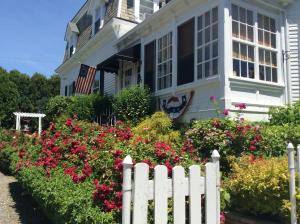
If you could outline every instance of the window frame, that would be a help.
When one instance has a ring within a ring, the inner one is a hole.
[[[282,25],[280,21],[280,16],[270,11],[248,4],[249,3],[240,2],[233,0],[230,5],[230,22],[229,20],[231,31],[230,35],[231,39],[231,42],[236,41],[245,44],[249,45],[254,46],[254,67],[255,75],[254,79],[249,78],[247,77],[243,77],[235,76],[233,72],[234,72],[233,63],[234,58],[233,55],[233,43],[231,46],[231,68],[229,77],[235,79],[241,79],[247,81],[247,80],[252,81],[263,83],[270,85],[282,85],[283,81],[282,72],[281,73],[282,65],[282,57],[280,53],[282,49],[281,41],[281,33],[280,26]],[[232,29],[233,21],[233,11],[232,6],[234,5],[244,8],[247,10],[251,10],[253,13],[254,34],[254,38],[253,42],[252,42],[234,37]],[[277,61],[277,82],[261,80],[260,77],[259,66],[260,68],[259,57],[259,49],[269,50],[267,51],[275,52]],[[258,39],[258,14],[271,18],[275,20],[275,32],[276,36],[275,38],[276,48],[266,46],[259,44]]]
[[[155,68],[156,74],[156,91],[163,91],[169,89],[173,87],[173,81],[175,77],[173,77],[174,73],[174,66],[173,68],[174,62],[174,35],[174,30],[168,30],[168,31],[163,33],[160,37],[156,39],[156,70]],[[159,40],[162,40],[166,35],[171,35],[170,41],[171,39],[171,45],[163,48],[167,48],[169,47],[171,51],[170,58],[169,58],[163,62],[159,62],[159,52],[163,50],[164,49],[160,50],[159,47]],[[171,71],[172,69],[171,73],[163,76],[159,76],[158,70],[159,65],[163,65],[165,63],[170,63],[168,62],[172,63],[170,65]],[[162,78],[166,77],[169,76],[171,77],[170,84],[170,85],[165,88],[159,88],[159,80]]]

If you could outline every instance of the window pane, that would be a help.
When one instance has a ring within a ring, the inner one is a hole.
[[[233,57],[236,58],[240,58],[239,53],[239,43],[237,42],[233,42]]]
[[[252,25],[253,25],[253,12],[249,10],[247,10],[247,24]]]
[[[241,76],[243,77],[247,77],[247,62],[241,61]]]
[[[260,49],[259,50],[259,62],[260,64],[264,64],[265,63],[264,56],[264,50]]]
[[[275,20],[274,19],[270,19],[270,28],[271,32],[276,32],[276,27]]]
[[[239,78],[240,74],[240,61],[235,59],[233,61],[233,74],[234,76],[238,76]]]
[[[210,24],[210,11],[209,11],[205,13],[205,26],[209,26]]]
[[[203,60],[203,51],[201,47],[199,50],[198,48],[198,63],[201,63]]]
[[[265,31],[264,34],[264,43],[266,46],[270,46],[270,33]]]
[[[213,43],[213,55],[212,56],[213,58],[218,57],[218,42],[214,42],[216,43]]]
[[[266,67],[266,81],[271,81],[271,68],[270,67]]]
[[[205,60],[209,60],[210,58],[210,46],[209,45],[205,47]]]
[[[201,63],[200,66],[199,64],[197,70],[198,68],[197,72],[198,70],[197,74],[197,78],[199,79],[202,79],[203,77],[203,71],[202,67],[203,67]]]
[[[240,20],[237,18],[239,18],[238,13],[238,7],[236,5],[232,5],[232,16],[233,20],[238,20],[236,21]]]
[[[246,23],[246,9],[242,8],[239,9],[240,15],[240,21],[244,23]]]
[[[216,25],[213,25],[212,32],[212,40],[216,40],[218,37],[218,24],[214,24]]]
[[[263,45],[264,41],[263,40],[263,31],[262,30],[258,30],[258,43],[261,45]]]
[[[264,16],[264,29],[269,31],[270,29],[270,18],[266,16]]]
[[[217,75],[218,73],[218,59],[214,59],[216,60],[213,60],[212,64],[213,70],[213,74],[211,75]]]
[[[276,34],[271,34],[271,46],[272,48],[276,48]]]
[[[254,47],[252,46],[248,46],[248,60],[254,62]]]
[[[277,57],[275,52],[272,52],[272,66],[277,67]]]
[[[205,29],[205,43],[211,42],[210,41],[210,27],[209,27]]]
[[[239,26],[238,22],[234,22],[233,20],[232,26],[232,30],[233,36],[238,38],[239,36]]]
[[[253,27],[249,26],[247,28],[248,35],[246,36],[248,37],[247,40],[251,42],[255,41],[254,40],[254,38]]]
[[[240,24],[240,38],[244,40],[246,40],[246,25],[242,24]]]
[[[259,14],[258,15],[258,26],[259,28],[263,28],[263,16]]]
[[[265,51],[265,64],[270,65],[271,65],[271,56],[269,51]]]
[[[202,31],[198,33],[198,46],[201,46],[203,43],[203,32]]]
[[[254,63],[248,63],[248,72],[249,76],[248,77],[252,79],[256,78],[255,77],[255,72]]]
[[[243,44],[240,45],[241,49],[241,59],[243,60],[247,60],[247,45]]]
[[[206,62],[205,65],[205,77],[209,77],[211,74],[211,73],[210,70],[211,72],[210,66],[210,62]]]
[[[260,80],[265,80],[265,79],[264,76],[265,78],[264,73],[264,66],[259,66],[259,72]]]
[[[217,21],[218,19],[218,8],[217,7],[213,9],[212,12],[212,21],[213,23]]]
[[[277,69],[275,68],[273,68],[272,71],[272,82],[273,82],[277,83],[278,81],[277,73]]]
[[[203,29],[203,16],[202,15],[198,17],[198,29],[199,31]]]

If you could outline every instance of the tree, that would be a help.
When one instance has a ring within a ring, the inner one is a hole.
[[[14,123],[14,117],[13,112],[14,112],[18,111],[19,103],[20,96],[16,84],[11,81],[6,77],[8,76],[0,75],[0,126],[5,127],[11,127]]]

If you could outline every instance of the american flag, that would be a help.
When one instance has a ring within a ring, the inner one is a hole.
[[[81,64],[81,66],[78,78],[77,79],[75,87],[75,92],[81,94],[90,94],[91,92],[92,83],[93,83],[95,76],[96,72],[96,68],[88,66],[88,65]]]

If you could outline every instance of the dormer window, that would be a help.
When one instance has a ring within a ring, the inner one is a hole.
[[[99,31],[101,24],[101,7],[98,7],[95,11],[95,15],[94,22],[95,20],[94,25],[94,34],[95,34]]]

